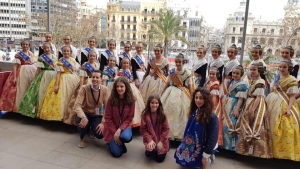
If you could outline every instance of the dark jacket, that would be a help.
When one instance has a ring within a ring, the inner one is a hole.
[[[213,154],[213,151],[218,141],[219,126],[218,119],[218,118],[215,113],[211,115],[210,122],[204,125],[203,124],[202,140],[204,151],[207,154]]]

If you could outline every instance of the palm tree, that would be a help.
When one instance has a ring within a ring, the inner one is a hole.
[[[160,13],[157,15],[159,16],[158,20],[154,20],[150,21],[151,25],[155,26],[148,31],[149,35],[153,35],[157,37],[161,37],[162,41],[162,42],[164,45],[164,55],[166,58],[167,54],[167,46],[170,45],[171,40],[177,40],[189,45],[189,43],[186,39],[186,38],[178,34],[181,32],[185,32],[186,30],[187,32],[186,27],[180,25],[182,18],[181,16],[176,16],[172,10],[167,10],[166,12]]]

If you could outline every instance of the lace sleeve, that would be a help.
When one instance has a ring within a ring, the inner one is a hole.
[[[286,92],[286,94],[294,94],[299,93],[299,88],[298,90],[297,86],[292,86],[288,88]]]

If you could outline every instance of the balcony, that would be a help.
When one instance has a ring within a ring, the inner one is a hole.
[[[143,13],[141,14],[148,15],[155,15],[159,12],[151,11],[143,11]]]
[[[138,30],[136,29],[132,29],[132,31],[136,32]]]
[[[112,22],[116,22],[116,20],[112,20]]]

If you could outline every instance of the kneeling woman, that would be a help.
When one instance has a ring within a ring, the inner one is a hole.
[[[140,130],[140,132],[143,138],[143,142],[145,146],[146,151],[145,154],[147,157],[154,156],[157,162],[161,162],[165,159],[167,152],[169,149],[169,143],[168,139],[169,135],[169,127],[167,119],[165,114],[163,108],[162,104],[158,95],[151,95],[148,100],[147,103],[146,107],[142,114]]]
[[[135,105],[135,99],[134,97],[127,79],[123,77],[119,77],[121,78],[116,79],[114,83],[112,91],[105,108],[105,128],[104,132],[105,142],[109,143],[111,154],[115,157],[120,157],[122,154],[127,152],[127,147],[126,149],[125,143],[129,143],[132,139],[132,133],[131,126],[134,115]]]
[[[131,83],[133,80],[133,76],[131,75],[130,68],[130,61],[128,58],[124,57],[123,58],[121,64],[122,65],[122,69],[118,72],[117,76],[121,77],[125,77],[127,78],[129,83],[134,97],[136,98],[135,105],[134,117],[132,123],[132,127],[136,127],[140,126],[141,118],[141,114],[142,112],[145,108],[145,104],[144,104],[142,96],[138,88],[132,83]]]
[[[266,88],[265,81],[261,78],[264,76],[265,72],[264,66],[262,62],[252,63],[250,66],[250,76],[251,80],[249,84],[248,97],[245,103],[245,107],[243,110],[241,117],[242,128],[236,148],[236,152],[243,155],[253,156],[263,158],[273,158],[272,151],[272,146],[271,135],[270,131],[268,127],[268,122],[266,110],[266,106],[264,96]]]
[[[209,162],[214,158],[214,154],[218,146],[217,144],[218,140],[218,117],[213,113],[213,109],[214,105],[212,101],[212,97],[209,91],[203,88],[197,88],[194,92],[192,98],[189,114],[189,119],[185,129],[183,140],[175,152],[174,157],[176,159],[176,163],[182,166],[187,167],[200,167],[205,169]]]
[[[170,127],[170,138],[175,140],[176,139],[181,140],[183,136],[184,132],[184,127],[187,122],[187,116],[190,104],[191,95],[192,89],[192,84],[193,82],[191,76],[191,72],[188,70],[183,68],[184,57],[183,54],[179,54],[175,60],[176,65],[176,69],[172,69],[170,72],[170,76],[167,78],[167,82],[164,88],[163,93],[161,98],[163,106],[169,121]]]

